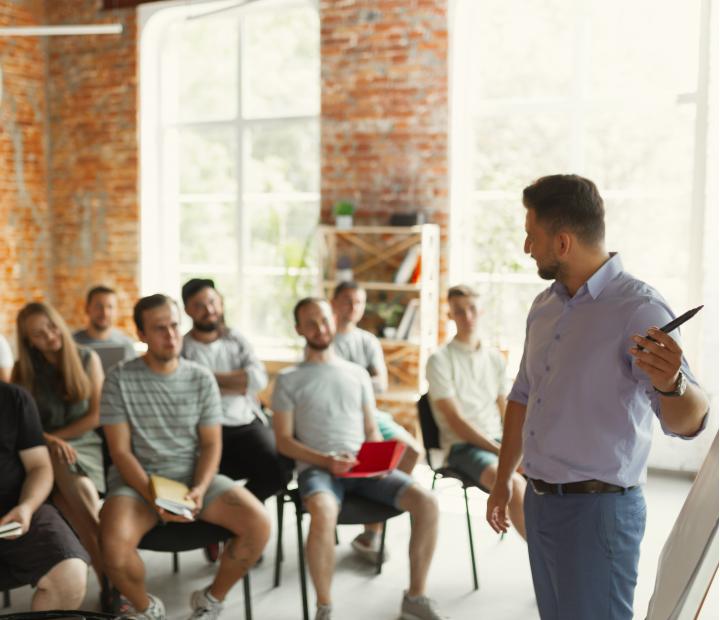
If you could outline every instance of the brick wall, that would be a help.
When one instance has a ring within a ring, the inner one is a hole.
[[[47,185],[47,161],[45,73],[46,46],[42,40],[34,38],[0,38],[0,64],[2,97],[0,101],[0,332],[13,341],[15,317],[19,307],[29,299],[43,297],[50,285],[51,276],[49,268],[51,238],[47,224],[49,215]],[[39,0],[0,2],[0,25],[35,25],[44,21],[44,3]]]

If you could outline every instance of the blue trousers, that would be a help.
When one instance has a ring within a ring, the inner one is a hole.
[[[645,530],[646,507],[641,488],[637,487],[625,493],[537,495],[528,483],[524,505],[529,556],[537,604],[542,620],[633,620],[633,597],[636,584],[640,544]]]

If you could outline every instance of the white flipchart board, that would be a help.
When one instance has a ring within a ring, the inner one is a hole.
[[[690,620],[695,619],[718,566],[718,437],[717,433],[709,452],[691,488],[687,498],[660,555],[654,591],[648,607],[647,620]]]

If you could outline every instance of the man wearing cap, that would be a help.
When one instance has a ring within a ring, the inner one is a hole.
[[[222,428],[223,450],[219,472],[233,479],[247,479],[247,489],[262,501],[279,491],[286,483],[286,475],[276,452],[273,432],[268,425],[257,395],[266,387],[268,379],[266,371],[247,340],[242,335],[225,324],[222,298],[216,289],[213,280],[193,278],[182,287],[182,298],[185,312],[193,321],[193,328],[184,335],[182,353],[184,358],[200,363],[212,371],[220,389],[222,400]]]

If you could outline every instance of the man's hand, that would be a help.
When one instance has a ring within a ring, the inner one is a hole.
[[[155,508],[160,519],[164,523],[171,522],[186,523],[194,522],[194,518],[189,519],[181,515],[176,514],[163,509],[159,507],[155,506]]]
[[[506,533],[510,526],[510,522],[508,514],[508,507],[512,494],[512,484],[510,480],[503,484],[497,480],[488,499],[486,518],[488,522],[495,532],[500,533]]]
[[[357,459],[348,453],[337,454],[331,453],[326,456],[326,463],[325,467],[329,472],[335,476],[341,475],[346,473],[358,463]]]
[[[12,509],[1,518],[0,519],[0,526],[14,521],[20,523],[21,527],[21,532],[16,536],[6,536],[5,539],[10,540],[17,538],[25,534],[29,529],[32,516],[32,510],[25,504],[19,504]]]
[[[672,391],[677,383],[682,359],[682,349],[672,337],[655,327],[651,327],[648,331],[648,337],[643,337],[636,335],[632,337],[633,342],[643,348],[633,347],[629,352],[635,357],[637,365],[651,380],[653,386],[660,391]]]
[[[193,511],[194,516],[197,516],[202,509],[204,496],[206,492],[206,488],[198,485],[191,488],[189,492],[184,498],[194,502],[195,508]]]
[[[66,441],[60,438],[50,434],[45,434],[45,438],[49,448],[51,455],[53,455],[62,462],[69,464],[74,464],[77,460],[77,454],[74,448]]]

